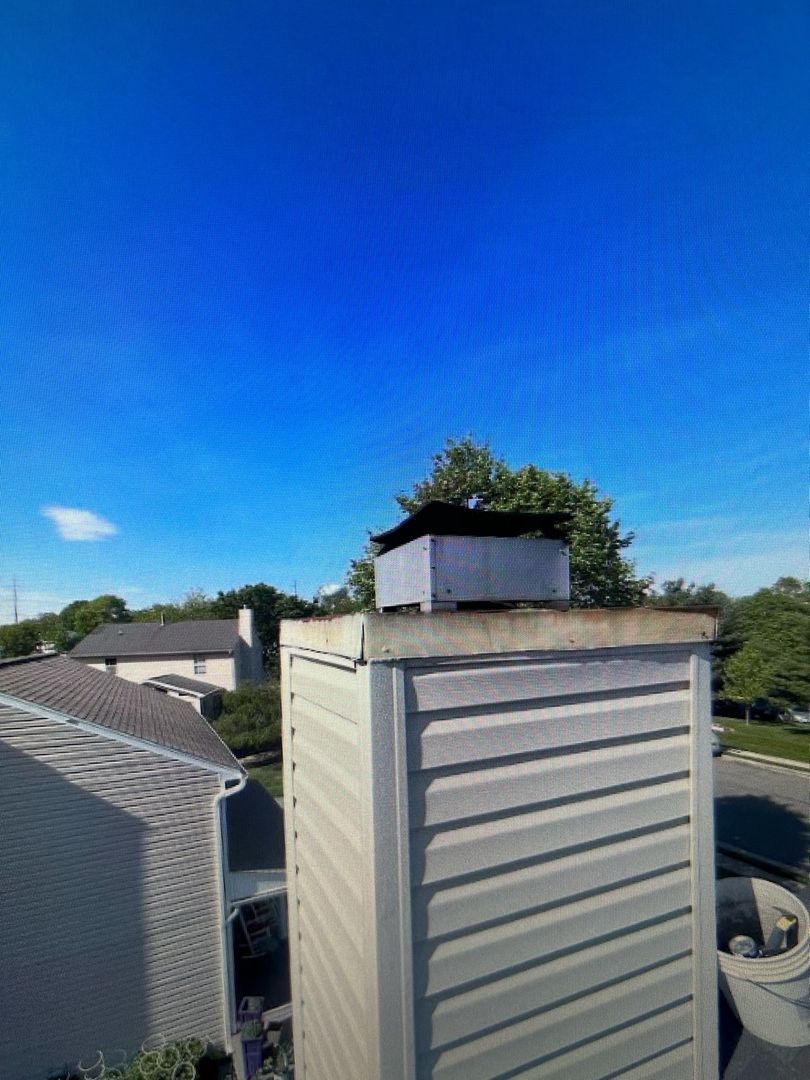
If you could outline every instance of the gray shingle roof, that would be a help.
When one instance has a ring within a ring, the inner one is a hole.
[[[238,619],[225,620],[193,620],[162,624],[156,622],[134,623],[113,623],[101,625],[79,642],[70,653],[76,657],[101,657],[151,656],[229,652],[234,649],[239,637]]]
[[[223,692],[224,687],[172,673],[162,675],[153,676],[143,681],[145,685],[157,684],[179,690],[185,690],[196,694],[205,695],[216,692]]]
[[[240,771],[238,762],[204,718],[188,703],[155,690],[89,667],[66,656],[45,655],[15,660],[0,661],[0,692],[72,717],[188,755],[210,764]]]

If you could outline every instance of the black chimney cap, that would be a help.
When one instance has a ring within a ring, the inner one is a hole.
[[[515,537],[534,531],[549,539],[565,539],[565,534],[558,528],[561,524],[570,520],[572,515],[567,512],[525,512],[480,510],[438,501],[431,501],[393,528],[371,537],[372,541],[382,545],[381,555],[424,535]]]

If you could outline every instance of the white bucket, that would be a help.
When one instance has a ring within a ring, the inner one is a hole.
[[[790,892],[770,882],[754,878],[724,878],[716,883],[718,957],[720,971],[719,982],[727,1001],[745,1028],[755,1036],[773,1044],[792,1047],[810,1045],[810,914],[804,904]],[[749,935],[761,944],[766,941],[779,918],[785,914],[798,918],[798,936],[794,946],[775,956],[752,959],[731,955],[727,950],[729,939],[740,934]]]

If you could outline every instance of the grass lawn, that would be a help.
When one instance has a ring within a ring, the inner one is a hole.
[[[725,731],[719,734],[720,741],[723,747],[746,750],[771,756],[784,758],[810,764],[810,725],[795,725],[769,722],[767,723],[752,721],[748,726],[743,719],[729,718],[719,716],[713,718],[713,722],[723,726]]]
[[[269,794],[275,797],[281,797],[283,794],[283,767],[280,762],[274,764],[256,767],[248,769],[249,778],[261,784]]]

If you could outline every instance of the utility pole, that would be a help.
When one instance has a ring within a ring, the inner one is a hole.
[[[13,579],[13,596],[14,618],[14,623],[17,624],[19,620],[18,619],[17,591],[16,579]]]

